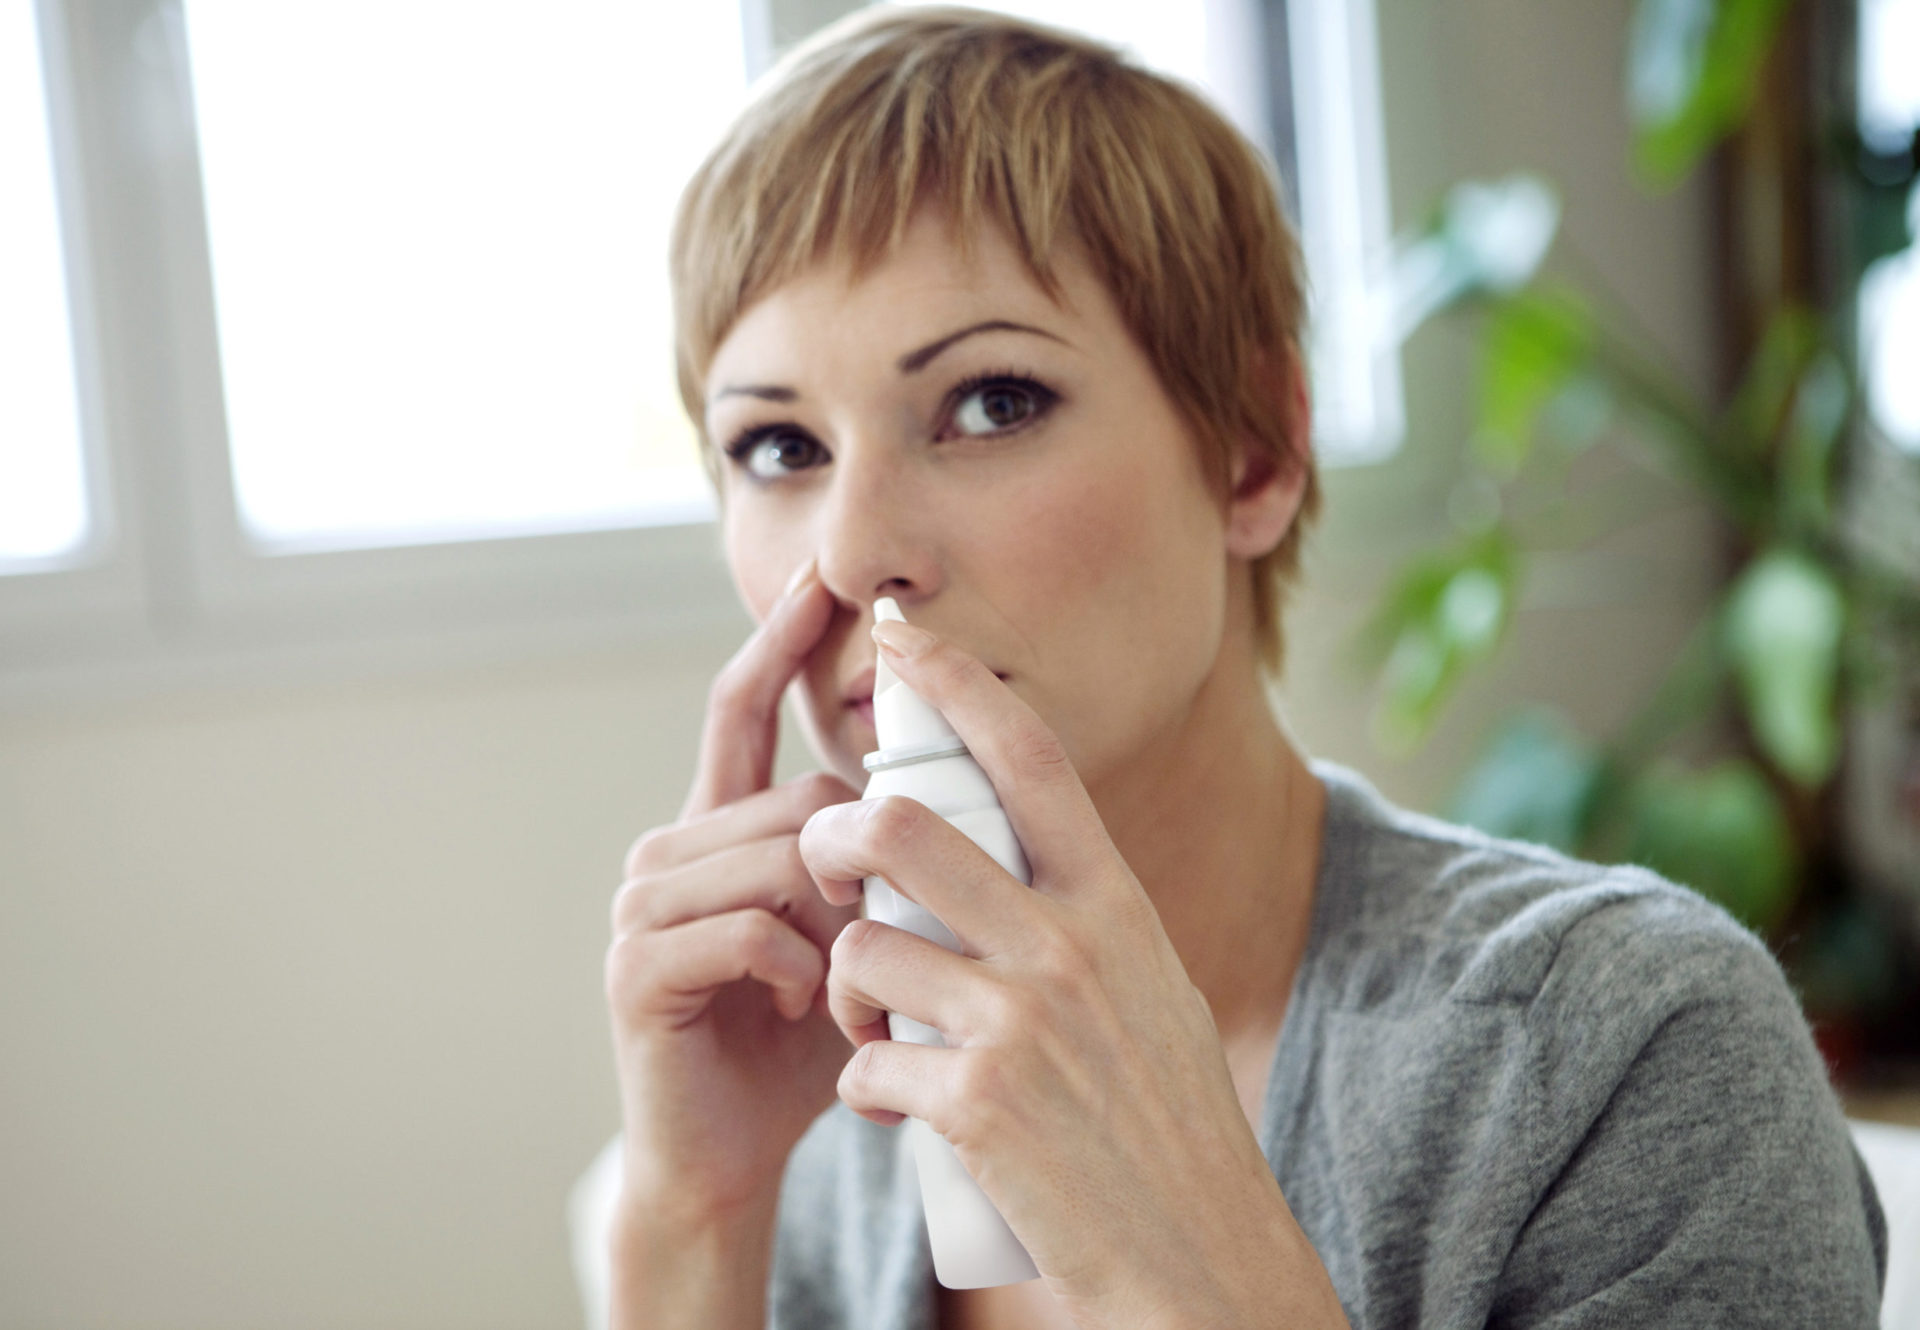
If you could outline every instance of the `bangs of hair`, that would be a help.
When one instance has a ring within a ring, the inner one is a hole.
[[[723,493],[717,456],[704,428],[706,374],[719,344],[748,307],[777,286],[823,264],[844,264],[857,275],[890,255],[923,207],[943,211],[965,252],[988,225],[1001,227],[1042,289],[1058,296],[1053,264],[1070,244],[1102,283],[1198,437],[1202,472],[1224,502],[1236,444],[1250,440],[1284,469],[1306,468],[1306,491],[1299,516],[1280,546],[1255,564],[1256,627],[1264,667],[1279,672],[1278,601],[1320,497],[1310,455],[1273,386],[1272,360],[1297,355],[1303,299],[1297,243],[1280,210],[1274,177],[1258,152],[1200,97],[1177,83],[1129,64],[1113,49],[1084,37],[995,14],[960,8],[876,9],[858,12],[789,54],[689,183],[676,216],[671,251],[679,388],[717,492]]]

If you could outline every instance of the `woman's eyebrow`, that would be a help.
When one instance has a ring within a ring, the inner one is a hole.
[[[1034,334],[1067,345],[1065,339],[1043,329],[1006,320],[986,321],[955,331],[901,357],[897,363],[902,374],[916,373],[951,346],[970,336],[993,331],[1010,331]]]
[[[988,332],[1001,331],[1021,332],[1039,336],[1070,346],[1066,339],[1044,329],[1007,320],[996,319],[981,322],[948,334],[901,357],[896,364],[903,374],[916,373],[950,347],[968,337]],[[777,403],[790,403],[798,400],[800,395],[795,389],[782,385],[745,384],[724,386],[713,393],[710,402],[731,396],[746,396]]]
[[[798,399],[799,394],[793,388],[776,385],[757,385],[750,384],[723,387],[714,393],[710,400],[716,401],[721,398],[737,395],[747,396],[778,403],[789,403]]]

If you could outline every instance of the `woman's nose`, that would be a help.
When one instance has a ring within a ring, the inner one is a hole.
[[[817,552],[821,577],[826,586],[845,603],[862,610],[879,596],[892,596],[910,604],[936,593],[942,580],[941,550],[932,507],[919,491],[909,467],[847,449],[818,515]]]

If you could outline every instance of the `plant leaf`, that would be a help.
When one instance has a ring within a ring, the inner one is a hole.
[[[1749,456],[1764,456],[1777,435],[1800,378],[1820,349],[1820,329],[1812,313],[1803,307],[1789,304],[1774,312],[1748,364],[1726,414],[1726,426],[1737,448]]]
[[[1392,335],[1402,340],[1435,314],[1473,296],[1512,293],[1532,279],[1558,231],[1561,204],[1555,188],[1543,178],[1527,173],[1517,173],[1492,181],[1467,180],[1455,185],[1418,231],[1397,244],[1390,269]]]
[[[1832,490],[1835,449],[1853,406],[1853,386],[1835,354],[1824,350],[1806,369],[1799,382],[1778,475],[1776,505],[1782,528],[1790,536],[1815,542],[1828,533],[1833,520]]]
[[[1457,788],[1447,815],[1491,834],[1547,844],[1568,853],[1579,853],[1584,837],[1586,820],[1602,767],[1598,753],[1551,712],[1529,708],[1505,720]]]
[[[1511,477],[1527,459],[1542,412],[1577,383],[1593,339],[1592,317],[1585,302],[1572,290],[1559,288],[1536,292],[1522,292],[1495,305],[1483,339],[1479,416],[1473,444],[1483,460],[1498,472]]]
[[[1824,783],[1836,767],[1839,745],[1835,692],[1846,606],[1842,592],[1827,569],[1797,552],[1777,548],[1751,563],[1729,592],[1723,624],[1726,646],[1755,739],[1769,758],[1792,780],[1810,790]]]
[[[1628,50],[1628,107],[1636,133],[1636,164],[1652,185],[1672,186],[1691,172],[1701,156],[1743,120],[1756,92],[1758,76],[1790,6],[1790,0],[1639,0],[1633,17]]]
[[[1388,750],[1408,751],[1426,736],[1466,667],[1492,653],[1511,619],[1518,590],[1519,557],[1510,535],[1497,525],[1453,549],[1424,557],[1403,572],[1362,634],[1362,652],[1379,674],[1380,696],[1374,717],[1375,739]]]
[[[1764,934],[1779,924],[1792,904],[1797,858],[1784,811],[1772,788],[1751,762],[1734,758],[1697,773],[1666,764],[1644,771],[1634,788],[1627,856],[1716,901],[1747,926]]]

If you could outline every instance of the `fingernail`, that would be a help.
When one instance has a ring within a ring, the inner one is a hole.
[[[873,625],[872,635],[881,648],[896,657],[917,657],[926,651],[935,641],[934,636],[921,628],[902,621],[880,620]]]
[[[809,559],[796,568],[782,592],[782,599],[791,598],[809,579],[815,569],[815,560]]]

